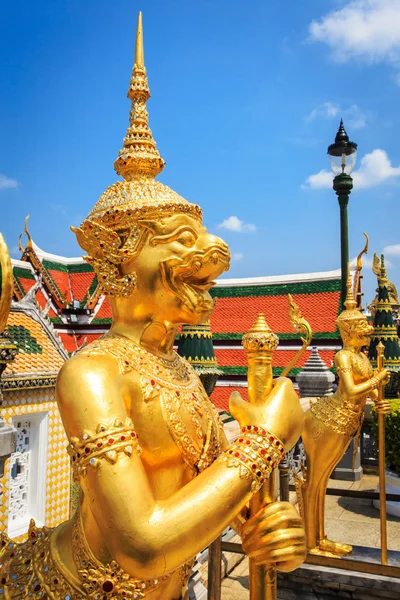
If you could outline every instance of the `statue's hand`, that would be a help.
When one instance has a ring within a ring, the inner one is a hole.
[[[251,403],[244,401],[238,392],[233,392],[230,397],[229,405],[231,413],[241,426],[254,425],[262,426],[282,441],[286,452],[294,446],[301,434],[304,418],[304,414],[292,382],[289,378],[281,377],[273,381],[273,388],[267,397],[263,402]]]
[[[391,374],[389,369],[384,369],[383,370],[375,373],[375,374],[383,385],[387,385],[389,383]]]
[[[302,520],[294,506],[288,502],[274,502],[261,509],[258,513],[246,521],[241,530],[243,551],[258,565],[274,563],[279,571],[288,572],[298,568],[304,561],[306,557],[306,540]]]

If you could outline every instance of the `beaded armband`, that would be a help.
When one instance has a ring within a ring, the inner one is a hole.
[[[351,373],[353,372],[353,368],[351,367],[344,367],[338,366],[336,369],[338,374],[343,373],[347,373],[345,372]]]
[[[251,491],[255,492],[259,490],[274,468],[278,466],[284,456],[284,446],[280,440],[262,427],[250,425],[242,428],[241,434],[235,441],[218,459],[226,463],[228,467],[234,467],[238,468],[240,477],[246,479],[252,477]]]
[[[379,387],[380,383],[380,381],[378,377],[377,376],[373,376],[370,380],[371,385],[372,383],[372,388],[370,389],[377,389]]]
[[[78,482],[80,477],[85,476],[89,467],[96,469],[99,467],[101,461],[105,460],[111,464],[115,464],[120,454],[131,456],[134,450],[140,453],[137,435],[133,428],[133,424],[130,419],[126,419],[125,425],[118,418],[110,424],[106,424],[100,423],[97,427],[95,433],[89,431],[85,431],[80,438],[72,437],[70,443],[66,449],[71,458],[71,464],[73,471],[74,480]]]

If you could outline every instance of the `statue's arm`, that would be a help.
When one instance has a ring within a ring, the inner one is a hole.
[[[231,522],[251,497],[251,479],[240,478],[238,468],[227,468],[226,464],[218,461],[172,496],[161,502],[156,502],[140,457],[134,451],[131,458],[121,453],[114,465],[102,459],[98,470],[90,469],[80,482],[85,495],[89,500],[92,512],[113,558],[130,574],[143,578],[157,577],[176,568],[194,556],[213,541]],[[81,437],[84,430],[94,431],[98,424],[113,419],[119,419],[124,422],[127,416],[116,381],[120,375],[113,362],[106,364],[90,356],[82,367],[82,360],[71,359],[63,368],[57,381],[57,398],[68,437]]]

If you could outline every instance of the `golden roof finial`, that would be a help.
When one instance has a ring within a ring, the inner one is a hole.
[[[135,58],[128,96],[132,103],[130,114],[130,123],[124,139],[124,146],[114,164],[115,171],[127,181],[131,181],[142,176],[154,178],[163,170],[165,163],[158,151],[150,129],[148,125],[148,113],[146,109],[146,104],[150,94],[144,61],[142,18],[142,13],[139,11],[136,37]]]
[[[136,37],[135,54],[134,65],[139,68],[144,68],[144,49],[143,38],[142,15],[141,10],[138,15],[138,21],[137,26]]]
[[[346,299],[344,305],[348,311],[356,309],[357,305],[353,292],[352,279],[350,269],[350,264],[348,264],[347,288],[347,292]]]

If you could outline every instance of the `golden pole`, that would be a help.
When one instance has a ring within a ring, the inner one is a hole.
[[[250,403],[261,402],[266,399],[272,389],[273,384],[272,367],[272,359],[273,351],[277,348],[279,341],[278,337],[273,333],[267,324],[263,314],[259,314],[255,323],[248,333],[242,338],[242,343],[248,354],[248,398]],[[249,559],[250,600],[277,600],[277,583],[276,568],[274,564],[257,566],[252,559]],[[276,470],[274,470],[267,481],[262,487],[252,498],[250,502],[250,514],[255,515],[262,507],[276,499]]]
[[[386,492],[385,451],[385,415],[382,409],[382,403],[384,399],[384,384],[381,382],[378,388],[378,399],[376,405],[376,409],[378,417],[378,436],[379,458],[379,476],[380,498],[380,527],[381,549],[381,562],[384,566],[388,564],[387,537]],[[377,347],[377,366],[378,372],[384,370],[384,345],[380,341]]]

